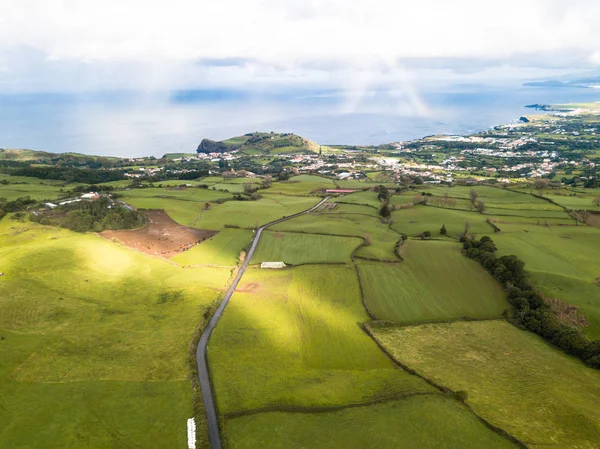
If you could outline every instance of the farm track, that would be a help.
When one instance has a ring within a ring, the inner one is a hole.
[[[270,226],[286,221],[311,212],[318,208],[330,198],[328,196],[317,204],[306,210],[271,222],[259,227],[246,258],[226,294],[208,323],[201,336],[196,351],[196,361],[198,372],[198,378],[200,385],[203,403],[205,407],[210,445],[212,449],[222,449],[217,413],[210,376],[207,358],[207,346],[210,337],[244,273],[247,268],[261,237],[263,230]]]

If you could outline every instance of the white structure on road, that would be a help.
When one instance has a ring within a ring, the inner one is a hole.
[[[265,262],[261,263],[261,269],[279,269],[284,268],[287,266],[283,263],[285,262]]]

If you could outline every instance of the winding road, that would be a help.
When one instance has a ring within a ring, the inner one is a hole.
[[[207,359],[207,345],[212,332],[216,326],[224,310],[233,294],[251,259],[260,239],[263,230],[272,225],[312,212],[329,199],[329,196],[314,206],[307,210],[271,222],[259,227],[245,260],[233,282],[204,330],[199,341],[196,351],[196,361],[198,372],[198,377],[201,389],[202,397],[206,412],[210,445],[212,449],[221,449],[222,447],[216,410],[210,377]]]

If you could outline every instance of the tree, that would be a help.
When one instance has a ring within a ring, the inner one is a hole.
[[[473,189],[470,189],[469,195],[470,203],[474,205],[474,204],[478,197],[479,196],[477,191],[476,190],[472,188]]]
[[[253,193],[256,191],[256,187],[254,187],[254,185],[250,183],[244,183],[243,185],[244,193],[249,194]]]
[[[600,197],[597,197],[593,199],[592,203],[597,206],[600,206]]]
[[[426,239],[431,237],[431,232],[429,231],[425,231],[420,235],[421,239]]]
[[[543,191],[549,187],[550,183],[550,181],[546,179],[539,178],[534,181],[534,188],[543,192]]]
[[[391,216],[391,212],[389,207],[387,203],[384,203],[379,212],[380,215],[385,218],[389,218]]]
[[[485,209],[485,205],[483,201],[481,200],[477,200],[474,205],[476,210],[480,213],[484,213]]]
[[[442,235],[446,236],[447,234],[447,230],[445,226],[445,224],[440,228],[440,232],[439,230],[440,235]]]
[[[272,176],[270,175],[266,175],[263,180],[263,188],[266,188],[264,189],[271,187],[272,181]]]

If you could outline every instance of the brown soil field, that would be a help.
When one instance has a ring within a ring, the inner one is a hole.
[[[156,255],[167,259],[189,249],[204,240],[216,234],[215,231],[188,228],[179,224],[174,221],[162,210],[153,210],[144,212],[148,219],[148,223],[144,228],[135,230],[126,230],[104,231],[99,234],[104,238],[110,240],[116,238],[126,246],[130,247],[150,255]]]

